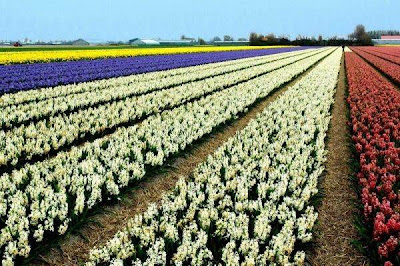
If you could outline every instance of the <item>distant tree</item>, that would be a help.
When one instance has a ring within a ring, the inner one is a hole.
[[[233,41],[234,40],[231,36],[227,35],[224,35],[223,39],[225,40],[223,41]]]
[[[364,25],[360,24],[358,25],[357,25],[354,31],[354,32],[349,35],[349,38],[359,40],[363,37],[362,36],[366,34],[365,27]]]
[[[211,40],[212,42],[221,41],[221,38],[217,36],[216,36]]]
[[[323,38],[322,35],[319,35],[318,38],[318,43],[322,44],[321,43],[323,42]]]
[[[267,44],[273,45],[277,43],[277,41],[276,36],[272,33],[269,34],[264,37]]]
[[[206,45],[206,43],[204,39],[200,38],[198,38],[198,41],[199,45]]]
[[[185,40],[187,37],[185,35],[181,35],[180,39],[183,40]]]
[[[250,45],[258,45],[258,40],[259,42],[258,35],[258,34],[254,32],[251,32],[249,36],[249,41]]]
[[[245,38],[238,38],[238,41],[247,41],[247,39]]]
[[[371,37],[368,35],[365,29],[365,26],[361,24],[358,24],[355,29],[353,33],[349,34],[349,39],[354,40],[355,40],[359,43],[357,44],[366,45],[371,45],[372,43]]]

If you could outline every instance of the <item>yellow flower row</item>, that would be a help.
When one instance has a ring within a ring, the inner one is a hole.
[[[32,63],[37,62],[64,61],[87,59],[107,58],[118,57],[127,57],[131,56],[152,55],[174,54],[191,53],[208,52],[221,51],[227,51],[242,50],[259,49],[278,48],[286,46],[271,46],[265,47],[243,46],[217,46],[207,46],[203,47],[197,46],[199,47],[182,47],[160,48],[138,48],[116,49],[83,50],[67,50],[45,51],[36,51],[4,52],[0,52],[0,64]]]

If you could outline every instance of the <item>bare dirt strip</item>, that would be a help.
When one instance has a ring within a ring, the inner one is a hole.
[[[233,136],[237,132],[243,129],[248,123],[252,119],[268,105],[291,86],[315,67],[315,65],[282,88],[272,93],[268,97],[249,108],[247,112],[241,115],[234,121],[229,124],[224,126],[214,133],[206,137],[200,142],[194,145],[179,156],[169,161],[170,167],[164,169],[158,173],[151,174],[143,181],[123,195],[123,200],[117,204],[103,206],[101,212],[90,218],[93,222],[83,225],[79,230],[79,234],[72,234],[66,235],[59,245],[44,254],[38,256],[38,258],[28,263],[31,265],[80,265],[88,258],[89,252],[94,246],[100,246],[105,244],[116,232],[124,227],[129,219],[137,214],[145,211],[149,204],[154,202],[159,203],[164,193],[169,191],[174,187],[177,180],[182,176],[188,176],[198,164],[202,162],[228,139]]]
[[[351,140],[349,136],[347,125],[347,106],[345,101],[346,95],[346,80],[345,75],[344,56],[342,59],[334,105],[331,114],[332,116],[327,136],[328,139],[327,146],[328,153],[326,167],[326,174],[322,180],[321,185],[323,196],[322,203],[318,210],[318,223],[316,227],[316,235],[313,253],[310,259],[312,265],[318,266],[323,265],[330,265],[334,266],[343,265],[369,265],[367,258],[360,254],[350,242],[359,238],[354,224],[354,218],[357,210],[354,204],[357,199],[356,192],[352,189],[351,170],[349,164],[351,157],[351,152],[349,145]]]

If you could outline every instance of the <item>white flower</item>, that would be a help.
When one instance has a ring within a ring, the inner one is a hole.
[[[312,222],[307,219],[298,224],[292,217],[300,217],[309,203],[309,198],[317,192],[317,180],[325,159],[323,138],[310,145],[318,123],[321,137],[327,129],[329,108],[332,102],[341,53],[335,52],[324,60],[305,77],[270,105],[212,156],[199,166],[190,178],[181,181],[178,188],[162,202],[161,207],[150,206],[148,211],[130,221],[126,229],[120,232],[102,248],[93,250],[90,259],[97,262],[106,262],[133,257],[137,246],[146,251],[153,247],[160,235],[165,234],[165,245],[175,245],[176,254],[170,254],[179,263],[193,261],[206,264],[212,261],[214,251],[206,246],[214,238],[238,242],[227,259],[234,264],[239,257],[235,255],[242,242],[253,236],[255,241],[266,241],[271,237],[269,247],[265,253],[256,258],[254,250],[242,249],[253,255],[246,263],[251,264],[261,256],[270,259],[276,256],[282,264],[292,258],[294,241],[299,237],[293,232],[300,227],[305,229],[304,240],[308,239]],[[230,80],[222,80],[223,75],[207,80],[203,86],[185,90],[180,94],[168,94],[170,90],[148,93],[143,97],[131,97],[110,103],[106,109],[90,108],[61,117],[51,117],[60,145],[67,143],[90,132],[97,132],[116,125],[125,119],[161,111],[166,106],[211,92],[215,92],[200,99],[151,116],[137,125],[120,128],[110,135],[33,164],[27,163],[18,171],[0,177],[1,182],[7,182],[1,202],[6,203],[7,214],[3,215],[6,226],[3,231],[11,231],[0,243],[0,250],[4,251],[13,250],[12,256],[26,255],[26,245],[17,248],[17,252],[7,244],[34,238],[40,242],[45,231],[65,230],[71,215],[80,215],[85,208],[91,208],[111,195],[117,196],[122,188],[129,184],[129,180],[142,178],[150,165],[160,165],[170,156],[234,117],[256,101],[304,71],[333,50],[329,48],[310,52],[301,55],[254,66],[253,61],[237,75],[226,75]],[[25,127],[15,129],[11,146],[7,146],[4,153],[14,162],[18,161],[16,155],[25,148],[32,154],[43,154],[48,145],[54,144],[55,139],[51,135],[53,130],[42,121],[35,124],[43,132],[49,129],[47,137],[36,138],[35,130],[31,129],[30,134],[36,141],[21,140]],[[260,228],[262,219],[270,219],[270,224],[285,223],[284,229],[279,232],[267,229],[264,233]],[[241,84],[224,89],[220,85],[248,79],[259,73],[271,72]],[[268,217],[257,218],[263,209],[272,209],[269,203],[278,208]],[[300,175],[290,169],[289,164],[298,165]],[[258,219],[257,233],[249,229]],[[304,184],[304,190],[295,188],[292,184]],[[66,225],[55,228],[59,219]],[[313,150],[317,151],[314,158],[309,156]],[[132,101],[140,104],[127,107]],[[21,114],[22,121],[28,116]],[[307,169],[313,172],[305,175]],[[90,117],[84,112],[92,112]],[[75,122],[81,126],[74,128]],[[26,232],[19,237],[18,232]]]

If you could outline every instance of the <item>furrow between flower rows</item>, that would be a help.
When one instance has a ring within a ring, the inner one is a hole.
[[[71,149],[67,152],[60,152],[53,158],[32,164],[27,164],[10,174],[5,173],[0,178],[0,249],[3,255],[3,263],[11,262],[17,257],[28,256],[32,245],[56,233],[64,235],[70,222],[78,220],[82,213],[92,208],[107,197],[119,194],[121,188],[128,186],[130,182],[142,179],[148,168],[162,165],[169,156],[185,149],[185,147],[212,131],[216,127],[234,118],[257,101],[291,80],[310,67],[309,60],[304,60],[302,64],[294,64],[249,81],[215,93],[173,109],[152,116],[135,126],[120,128],[114,133],[108,136]]]
[[[313,226],[317,218],[317,214],[312,205],[312,197],[318,192],[317,185],[319,176],[323,173],[326,158],[325,139],[330,119],[330,110],[332,103],[340,65],[341,51],[337,50],[299,81],[265,109],[242,130],[230,139],[203,163],[199,165],[189,177],[180,179],[173,191],[164,197],[160,207],[153,204],[142,214],[131,219],[126,228],[119,232],[103,247],[91,249],[89,266],[99,263],[146,265],[304,265],[305,255],[302,245],[311,240]]]
[[[147,116],[173,108],[189,101],[193,101],[203,96],[258,77],[274,70],[293,64],[309,66],[332,51],[328,49],[313,55],[303,55],[291,57],[242,70],[192,83],[185,84],[174,88],[154,92],[136,97],[132,97],[87,109],[82,109],[68,114],[62,113],[58,115],[7,130],[0,130],[0,166],[6,167],[37,158],[59,150],[87,137],[98,137],[122,125],[134,123]]]

